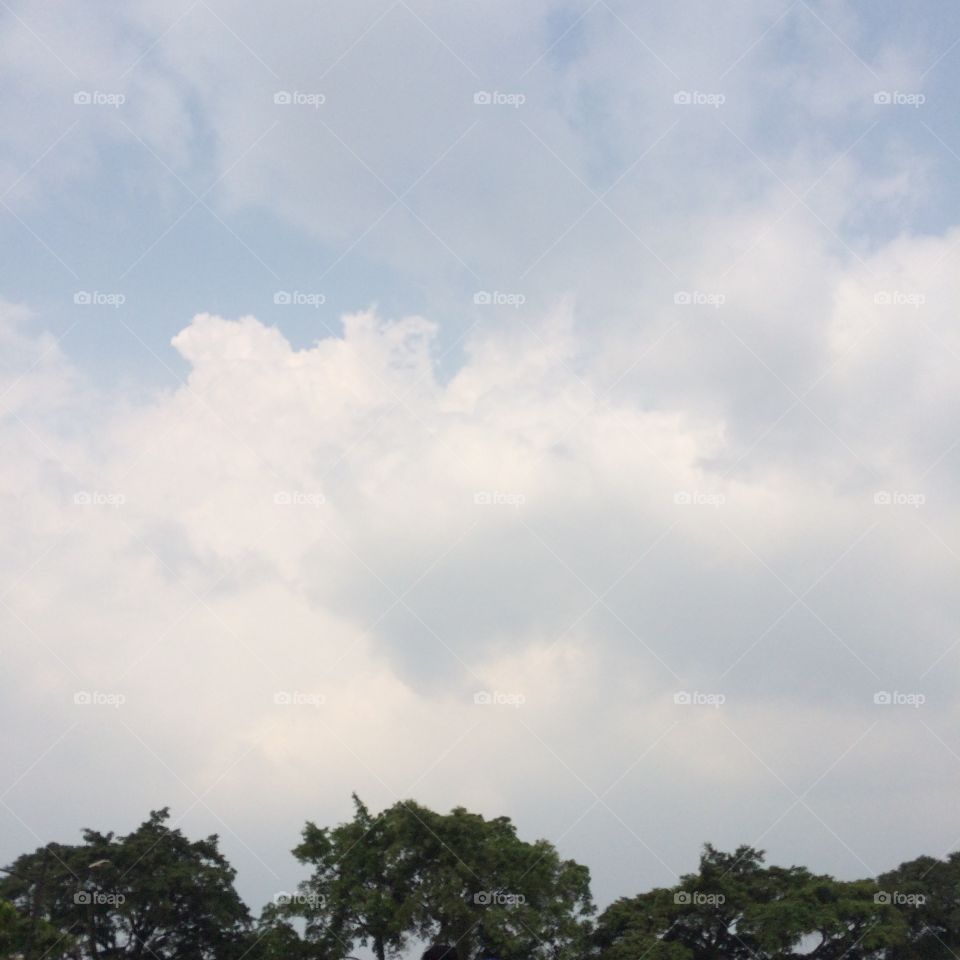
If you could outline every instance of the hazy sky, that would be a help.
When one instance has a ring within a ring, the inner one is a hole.
[[[118,7],[53,0],[0,1],[0,430],[0,615],[3,748],[0,860],[90,827],[126,832],[163,804],[191,836],[217,831],[253,909],[303,876],[289,853],[305,819],[332,824],[349,815],[352,790],[377,809],[401,798],[513,817],[525,839],[544,836],[591,869],[599,903],[669,882],[695,866],[700,844],[764,846],[772,860],[858,877],[958,847],[960,478],[960,193],[960,6],[944,2],[548,2],[132,0]]]

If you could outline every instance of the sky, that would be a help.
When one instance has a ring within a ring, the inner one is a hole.
[[[90,828],[128,832],[162,805],[191,837],[217,832],[253,910],[305,876],[290,854],[305,820],[331,825],[349,817],[353,790],[376,810],[403,799],[512,817],[524,839],[546,838],[590,869],[598,904],[664,884],[695,868],[702,843],[761,846],[770,859],[852,878],[874,875],[914,856],[958,850],[960,470],[960,216],[958,212],[960,7],[818,0],[509,2],[133,0],[117,7],[46,0],[0,0],[0,517],[1,860]]]

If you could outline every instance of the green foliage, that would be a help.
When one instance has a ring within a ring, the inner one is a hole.
[[[355,796],[353,818],[332,828],[308,823],[293,854],[311,871],[296,893],[266,907],[255,924],[234,888],[234,871],[219,851],[216,835],[193,842],[168,825],[169,811],[159,810],[126,837],[86,830],[81,845],[49,844],[19,858],[0,875],[0,960],[71,960],[137,958],[156,960],[346,960],[358,948],[370,948],[377,960],[392,960],[421,942],[456,945],[457,960],[916,960],[955,960],[960,954],[960,852],[943,859],[922,856],[872,880],[839,881],[798,866],[766,866],[763,852],[745,845],[730,853],[706,845],[697,872],[682,876],[676,885],[617,900],[594,922],[587,868],[561,857],[549,841],[523,842],[508,817],[488,819],[459,807],[443,815],[408,800],[374,814]]]
[[[600,917],[594,937],[595,952],[605,960],[625,960],[645,954],[652,960],[783,960],[798,956],[813,960],[861,960],[886,957],[889,949],[905,941],[906,926],[897,909],[877,901],[874,881],[841,882],[800,867],[765,867],[762,852],[745,845],[729,855],[707,845],[701,858],[699,873],[684,876],[676,886],[617,901]]]
[[[17,906],[24,917],[41,919],[81,947],[84,956],[117,957],[152,957],[158,960],[198,960],[239,956],[250,925],[248,911],[233,888],[234,871],[219,852],[215,835],[194,843],[166,825],[168,810],[155,811],[136,831],[122,838],[87,830],[82,845],[70,846],[52,844],[18,858],[0,884],[0,895]]]
[[[908,943],[891,953],[890,960],[954,960],[960,953],[960,853],[952,853],[944,860],[924,856],[903,864],[878,878],[880,896],[891,903],[902,915],[909,931]]]
[[[5,957],[55,957],[70,953],[77,947],[73,938],[63,934],[54,926],[39,918],[34,919],[22,913],[10,902],[0,900],[0,956]]]
[[[593,912],[587,868],[560,858],[553,846],[546,841],[522,842],[509,818],[485,819],[460,807],[441,815],[411,801],[400,802],[374,817],[356,796],[354,819],[331,830],[308,824],[294,855],[314,869],[311,878],[301,886],[299,901],[285,912],[307,918],[307,936],[320,945],[325,956],[338,960],[350,954],[356,945],[370,946],[378,959],[399,954],[412,939],[455,944],[460,960],[488,954],[506,960],[577,957],[586,943],[589,914]]]

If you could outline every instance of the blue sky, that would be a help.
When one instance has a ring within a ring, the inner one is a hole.
[[[0,557],[8,646],[3,719],[24,734],[7,748],[6,859],[44,838],[71,839],[82,826],[123,830],[166,802],[190,831],[220,830],[254,907],[298,879],[286,851],[303,821],[345,817],[354,788],[375,807],[401,796],[514,816],[526,836],[546,835],[591,867],[601,903],[691,869],[701,842],[766,844],[772,856],[853,877],[956,847],[957,602],[957,329],[960,10],[948,3],[746,2],[452,4],[407,0],[339,4],[137,0],[116,10],[16,0],[0,6],[1,413],[0,505],[11,533]],[[322,710],[278,709],[275,693],[307,688],[326,696]],[[112,712],[73,702],[78,690],[123,693],[126,706]],[[524,695],[523,709],[474,704],[478,689]],[[722,693],[722,709],[686,707],[676,693]],[[873,701],[892,690],[924,696],[923,710]],[[130,792],[102,794],[118,770],[135,773]]]
[[[631,164],[668,124],[655,127],[662,115],[680,122],[612,196],[633,230],[668,233],[643,218],[696,218],[705,204],[754,199],[783,178],[795,189],[808,186],[789,169],[799,158],[815,180],[841,150],[866,176],[891,177],[915,156],[917,189],[895,203],[845,211],[833,229],[857,251],[904,230],[937,231],[947,227],[959,132],[950,94],[957,63],[950,47],[960,22],[948,5],[927,8],[923,17],[901,7],[792,4],[722,15],[695,8],[633,10],[621,5],[531,7],[520,31],[509,30],[492,10],[477,37],[473,17],[444,17],[443,34],[403,5],[361,5],[349,14],[316,12],[286,70],[292,10],[272,30],[252,8],[223,12],[185,3],[164,13],[131,8],[122,18],[86,18],[82,30],[104,55],[70,50],[68,21],[55,7],[42,15],[10,8],[8,36],[28,62],[29,82],[11,70],[6,120],[9,169],[22,177],[6,199],[13,211],[4,221],[6,296],[42,308],[48,324],[63,331],[75,318],[71,298],[76,289],[118,290],[127,297],[123,315],[168,362],[176,363],[167,341],[198,308],[231,316],[253,311],[303,345],[335,325],[340,312],[376,302],[387,315],[442,310],[447,330],[464,329],[473,319],[471,293],[487,284],[527,289],[546,308],[561,276],[569,293],[591,289],[598,257],[622,255],[634,238],[601,207],[564,237],[543,262],[526,274],[531,261]],[[161,369],[132,337],[117,337],[109,323],[65,340],[79,361],[118,377],[134,363],[149,377]],[[717,116],[669,114],[673,91],[714,85],[729,98]],[[272,93],[299,84],[325,88],[324,110],[274,110]],[[664,272],[652,257],[638,264],[629,280],[618,274],[611,312],[634,310],[621,301]],[[868,94],[900,84],[927,97],[922,110],[874,107]],[[324,293],[325,309],[273,310],[273,292],[290,287]],[[474,108],[473,91],[501,86],[528,96],[521,110]],[[99,87],[129,97],[121,107],[73,108],[72,92]],[[199,36],[211,43],[209,75],[243,85],[235,100],[203,82]],[[471,124],[475,125],[409,195],[408,203],[377,219],[406,188]],[[288,170],[279,154],[263,161],[254,187],[260,136],[300,155]],[[480,243],[457,250],[456,240],[478,215]],[[155,131],[151,98],[161,99],[171,131]],[[357,201],[355,217],[330,205],[335,194]],[[233,136],[246,115],[251,137]],[[665,170],[677,173],[668,187],[659,181]],[[356,44],[355,23],[371,30]],[[359,149],[343,126],[362,133]],[[413,262],[394,246],[416,248]],[[511,168],[512,150],[525,158]],[[653,184],[666,195],[643,194]]]

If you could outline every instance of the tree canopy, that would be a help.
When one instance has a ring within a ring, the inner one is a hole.
[[[294,855],[314,871],[285,913],[305,918],[307,934],[331,960],[343,960],[357,945],[370,946],[378,960],[401,953],[411,940],[454,944],[460,960],[491,955],[502,959],[575,957],[583,951],[589,929],[587,919],[593,911],[587,867],[560,858],[553,845],[543,839],[529,844],[518,837],[514,826],[506,816],[488,820],[461,807],[441,815],[411,801],[403,801],[374,816],[356,796],[354,819],[331,829],[308,824]]]
[[[787,868],[764,866],[764,853],[746,845],[726,854],[707,844],[697,873],[684,875],[676,885],[616,901],[601,916],[594,937],[595,951],[606,960],[625,960],[645,955],[652,960],[781,960],[794,957],[829,960],[887,957],[887,950],[906,941],[906,925],[899,909],[877,897],[878,884],[871,880],[844,882],[795,866]]]
[[[16,859],[0,883],[0,896],[25,919],[25,931],[11,933],[15,947],[27,955],[32,948],[38,957],[59,955],[28,941],[34,918],[63,935],[61,956],[74,956],[79,949],[83,956],[156,958],[167,960],[240,957],[251,916],[233,886],[235,872],[219,851],[217,836],[191,842],[180,831],[167,826],[169,810],[154,811],[136,831],[122,837],[85,830],[82,845],[50,844]]]
[[[254,920],[234,887],[235,876],[214,835],[194,842],[169,825],[169,810],[156,810],[133,832],[124,836],[85,830],[80,845],[50,843],[18,858],[0,873],[0,958],[23,960],[81,960],[110,957],[173,960],[345,960],[366,947],[379,960],[393,960],[426,951],[425,960],[897,960],[946,960],[960,955],[960,852],[941,859],[923,855],[875,878],[841,881],[801,866],[767,866],[764,852],[747,845],[728,853],[706,844],[697,871],[680,877],[675,884],[616,900],[595,918],[587,867],[563,858],[548,840],[523,841],[508,817],[485,818],[460,807],[440,814],[409,799],[375,814],[355,795],[352,818],[333,827],[307,822],[293,854],[309,874],[292,893],[279,895]]]

